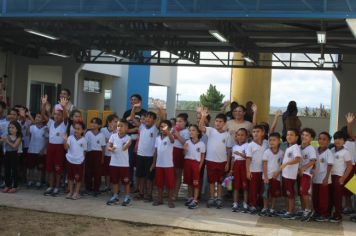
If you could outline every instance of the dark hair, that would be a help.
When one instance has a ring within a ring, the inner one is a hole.
[[[316,135],[316,131],[315,133],[314,129],[310,128],[304,128],[301,132],[301,133],[306,132],[310,134],[313,140],[314,138],[315,140]]]
[[[245,132],[246,136],[248,136],[248,130],[245,128],[241,128],[237,130],[236,133],[241,132],[239,131]]]
[[[157,114],[155,112],[149,111],[146,113],[146,117],[150,117],[155,120],[157,119]]]
[[[19,112],[16,108],[12,108],[9,112],[10,115],[11,111],[17,112],[16,113],[18,116],[19,114],[18,115]]]
[[[199,125],[194,124],[190,124],[189,127],[189,128],[194,127],[198,132],[198,139],[201,139],[202,135],[202,133],[198,126]]]
[[[289,131],[294,132],[296,136],[300,137],[300,133],[298,129],[291,128],[286,131],[288,132]]]
[[[269,132],[270,127],[268,123],[266,122],[260,122],[259,126],[260,125],[264,127],[264,130],[267,135]]]
[[[171,121],[176,122],[176,118],[171,118],[170,121],[173,122]]]
[[[127,126],[129,125],[127,124],[129,124],[127,120],[123,119],[120,119],[119,122]]]
[[[99,125],[100,127],[102,124],[102,120],[100,118],[96,117],[95,117],[91,119],[91,123],[95,123]]]
[[[240,108],[242,108],[243,112],[246,112],[247,111],[246,107],[242,105],[238,105],[235,109]]]
[[[281,139],[281,135],[277,132],[274,132],[270,134],[269,137],[269,138],[274,137],[280,140]]]
[[[166,124],[170,130],[172,127],[172,123],[168,120],[163,120],[159,123],[162,124]]]
[[[332,137],[331,136],[328,132],[324,131],[320,133],[319,136],[320,137],[322,135],[328,136],[327,137],[329,140],[330,141]]]
[[[6,109],[6,107],[7,107],[5,102],[1,101],[0,102],[0,107],[3,107],[1,108]]]
[[[111,114],[107,116],[106,122],[105,126],[107,127],[109,123],[115,119],[118,119],[118,116],[115,114]]]
[[[17,138],[21,138],[22,136],[22,129],[20,124],[16,121],[11,121],[8,126],[8,133],[10,134],[9,130],[9,126],[12,125],[14,125],[16,129],[16,136]]]
[[[71,94],[71,93],[69,89],[63,88],[65,89],[61,89],[61,91],[63,91],[67,92],[67,93],[70,98]]]
[[[230,107],[230,111],[234,110],[235,108],[239,106],[239,105],[236,101],[232,101],[234,102],[231,102]]]
[[[226,115],[222,113],[220,113],[216,115],[215,120],[217,119],[221,119],[225,122],[223,123],[226,123],[227,119]]]
[[[345,134],[341,131],[336,131],[338,132],[335,132],[333,136],[334,140],[337,139],[343,139],[345,142],[347,139],[347,138]]]
[[[295,101],[290,101],[287,107],[287,111],[288,115],[294,114],[296,115],[298,113],[297,104]]]
[[[256,125],[253,127],[253,131],[255,129],[259,129],[264,132],[265,132],[265,126],[258,124],[260,125]]]
[[[182,113],[178,114],[176,118],[180,118],[184,120],[186,123],[186,127],[188,127],[189,126],[188,121],[188,114],[186,113]]]
[[[72,119],[75,113],[80,113],[78,114],[82,115],[81,111],[77,109],[72,110],[70,113],[70,117],[69,115],[70,119],[69,118],[67,128],[66,132],[69,137],[70,134],[70,127],[75,125],[74,124],[74,123]],[[83,123],[82,121],[81,123]]]
[[[130,97],[130,99],[134,97],[141,101],[142,101],[142,98],[140,94],[132,94]]]
[[[77,122],[73,124],[73,128],[74,127],[77,125],[79,125],[84,131],[86,127],[84,123],[82,122]]]

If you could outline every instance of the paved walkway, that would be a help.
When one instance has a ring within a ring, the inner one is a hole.
[[[0,205],[21,208],[50,212],[55,212],[67,214],[88,216],[113,219],[124,221],[157,225],[177,227],[189,229],[244,235],[261,235],[265,236],[274,235],[292,236],[297,235],[334,235],[356,236],[356,224],[347,220],[340,224],[324,223],[312,222],[304,223],[297,221],[288,221],[277,218],[263,217],[240,213],[234,213],[227,207],[221,210],[213,209],[208,209],[202,205],[197,210],[190,210],[184,207],[183,201],[176,202],[176,209],[170,209],[165,205],[155,207],[150,204],[139,201],[133,201],[132,206],[127,207],[117,206],[106,206],[105,203],[109,196],[105,194],[96,198],[88,196],[76,201],[65,199],[63,195],[56,197],[46,197],[42,195],[42,191],[32,190],[22,190],[15,194],[8,194],[0,193]]]

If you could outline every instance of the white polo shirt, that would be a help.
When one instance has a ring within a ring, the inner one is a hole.
[[[347,167],[346,162],[351,161],[352,161],[351,155],[349,151],[345,148],[340,149],[342,150],[336,151],[334,147],[332,150],[331,150],[334,156],[334,163],[331,175],[343,176]]]
[[[322,184],[325,177],[327,173],[327,169],[329,165],[333,165],[334,163],[334,156],[330,149],[327,149],[321,153],[317,150],[317,155],[316,170],[314,175],[313,176],[313,183],[318,184]],[[329,185],[332,181],[331,178],[331,173],[328,180]]]
[[[235,144],[232,148],[232,156],[236,162],[237,161],[246,160],[246,159],[237,154],[234,153],[237,152],[242,153],[246,155],[247,147],[248,147],[248,143],[246,141],[246,143],[239,145],[240,144]]]
[[[356,160],[356,142],[354,141],[346,141],[344,145],[344,146],[350,153],[352,160],[353,164],[355,164]]]
[[[82,137],[79,139],[72,135],[71,134],[68,138],[67,143],[69,146],[69,147],[66,154],[66,158],[68,161],[69,162],[73,164],[82,164],[84,161],[84,153],[87,149],[87,140],[83,137]]]
[[[105,137],[103,133],[99,132],[96,134],[95,134],[90,130],[88,130],[85,135],[86,140],[87,138],[88,144],[88,151],[102,151],[102,147],[105,146],[106,146],[106,142]]]
[[[199,163],[201,160],[201,156],[204,152],[205,154],[205,145],[202,141],[198,141],[198,142],[194,144],[191,140],[189,140],[185,143],[188,145],[188,151],[185,156],[185,159],[198,161]]]
[[[190,139],[190,136],[189,131],[186,127],[185,129],[179,131],[180,136],[186,141]],[[174,147],[178,148],[183,149],[184,144],[183,144],[177,139],[175,139],[174,142]]]
[[[47,143],[48,137],[48,131],[49,131],[47,126],[43,126],[40,128],[35,125],[31,125],[30,128],[30,141],[29,146],[28,153],[37,154],[39,154],[45,147]]]
[[[269,148],[264,152],[263,157],[263,161],[267,161],[267,175],[268,179],[272,179],[275,172],[279,171],[281,165],[283,160],[284,153],[280,148],[277,153],[273,153],[271,149]],[[280,175],[275,179],[279,180],[281,179]],[[263,174],[263,178],[264,180],[264,176]]]
[[[252,141],[253,142],[249,143],[246,151],[246,156],[251,158],[250,167],[250,172],[262,172],[263,170],[263,155],[266,150],[268,147],[267,143],[263,141],[261,145],[257,144],[256,142]]]
[[[63,144],[64,142],[64,138],[63,138],[66,133],[67,126],[64,122],[60,123],[56,128],[55,126],[55,122],[53,119],[49,119],[47,125],[49,129],[49,143],[54,144]]]
[[[286,149],[283,160],[282,164],[292,161],[293,161],[298,157],[302,158],[300,157],[302,156],[301,152],[300,147],[298,144],[294,144]],[[290,179],[297,179],[299,164],[300,163],[298,163],[291,165],[287,165],[282,171],[282,177]]]
[[[153,157],[155,149],[155,144],[159,131],[155,124],[147,129],[146,125],[141,124],[139,128],[139,140],[137,154],[141,156],[149,157]]]
[[[128,150],[123,151],[123,146],[131,140],[131,139],[129,135],[122,136],[124,137],[119,137],[118,133],[113,133],[115,134],[112,134],[109,140],[109,143],[112,143],[115,148],[114,152],[110,152],[112,153],[111,155],[110,166],[121,167],[129,167],[129,159]]]
[[[220,163],[228,161],[227,160],[227,152],[226,148],[232,148],[233,144],[233,142],[231,139],[230,134],[226,131],[221,133],[216,130],[215,128],[207,127],[206,128],[206,134],[208,138],[207,147],[207,151],[206,160],[209,161]]]
[[[104,127],[102,128],[101,128],[100,132],[104,135],[106,143],[105,154],[105,156],[110,157],[112,153],[112,151],[111,153],[108,149],[109,145],[108,142],[112,134],[116,133],[112,131],[109,131],[108,127]]]
[[[317,159],[316,149],[312,146],[310,145],[304,148],[301,147],[301,151],[302,157],[300,164],[300,167],[302,167],[308,164],[312,161]],[[313,167],[310,167],[304,171],[303,174],[305,174],[309,176],[312,176],[311,171]]]
[[[167,136],[163,138],[159,136],[159,137],[156,138],[155,147],[157,150],[157,154],[156,167],[165,167],[163,168],[173,167],[173,150],[174,144],[172,143],[171,142],[168,136]]]

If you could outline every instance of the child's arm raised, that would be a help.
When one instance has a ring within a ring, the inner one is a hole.
[[[269,133],[271,133],[275,132],[276,126],[277,126],[279,117],[282,115],[281,111],[277,110],[279,111],[276,111],[273,122],[272,123]]]
[[[356,136],[354,136],[353,131],[353,124],[355,117],[353,113],[349,113],[345,116],[347,123],[347,131],[349,136],[354,140],[356,139]]]
[[[166,119],[166,112],[164,110],[163,106],[160,101],[155,101],[154,104],[157,109],[157,114],[158,116],[156,122],[156,127],[159,127],[161,121]]]
[[[47,102],[48,97],[49,96],[45,95],[41,97],[41,114],[43,118],[44,118],[46,123],[48,122],[49,118],[48,114],[47,116],[46,106],[48,102],[48,100]]]
[[[255,104],[253,104],[251,108],[253,112],[253,115],[252,124],[255,125],[257,124],[257,105]]]
[[[66,124],[67,126],[68,120],[68,113],[67,108],[66,108],[69,101],[67,98],[61,98],[60,101],[60,105],[62,106],[63,112],[63,120],[64,124]]]
[[[201,115],[201,118],[199,122],[199,128],[201,132],[206,133],[206,129],[205,122],[208,115],[208,109],[203,107],[198,107],[197,109],[197,113],[198,111]]]

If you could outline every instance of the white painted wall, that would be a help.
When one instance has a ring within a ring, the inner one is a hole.
[[[162,66],[151,66],[150,69],[150,84],[156,85],[167,86],[171,86],[172,82],[174,85],[174,81],[172,81],[172,72],[175,68],[174,67]]]

